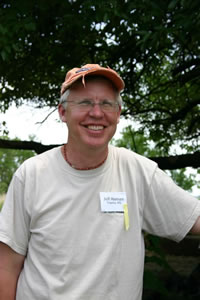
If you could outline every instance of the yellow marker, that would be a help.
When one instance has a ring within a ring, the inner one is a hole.
[[[124,220],[125,230],[128,231],[130,223],[129,225],[129,221],[128,208],[128,207],[127,203],[125,203],[124,205],[123,203],[124,215]]]

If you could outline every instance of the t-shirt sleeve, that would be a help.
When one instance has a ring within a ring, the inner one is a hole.
[[[200,201],[192,196],[187,192],[175,184],[171,178],[164,172],[158,168],[156,168],[150,185],[149,192],[144,204],[143,221],[143,229],[148,232],[152,234],[168,238],[174,240],[178,242],[185,237],[192,227],[200,214]]]
[[[10,184],[2,210],[0,214],[0,241],[10,246],[13,250],[22,255],[26,255],[28,246],[29,236],[29,217],[25,205],[25,199],[24,184],[15,174]]]

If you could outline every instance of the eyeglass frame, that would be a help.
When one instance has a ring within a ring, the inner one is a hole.
[[[95,102],[89,99],[84,99],[80,100],[65,100],[66,104],[69,103],[70,103],[75,107],[81,111],[85,111],[87,112],[91,111],[94,107],[95,105],[99,105],[101,111],[106,112],[115,112],[119,111],[119,108],[120,106],[118,102],[116,102],[109,100],[103,100],[99,102]]]
[[[70,89],[67,89],[64,93],[59,100],[59,103],[66,108],[67,104],[68,101],[69,103],[68,98],[70,93]],[[116,101],[117,99],[116,103],[117,103],[119,107],[121,107],[123,103],[122,98],[120,94],[120,93],[117,92],[117,96]]]

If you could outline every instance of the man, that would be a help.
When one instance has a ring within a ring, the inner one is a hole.
[[[68,125],[68,142],[64,146],[53,149],[26,161],[15,173],[10,186],[0,219],[0,299],[4,300],[67,300],[140,300],[142,295],[142,286],[144,259],[144,244],[142,230],[178,241],[184,238],[189,231],[200,234],[200,202],[175,185],[168,176],[158,168],[155,163],[128,150],[107,145],[115,132],[120,115],[121,107],[120,91],[124,88],[124,82],[115,71],[92,64],[88,64],[81,68],[75,68],[68,72],[61,90],[61,100],[58,108],[61,120]]]

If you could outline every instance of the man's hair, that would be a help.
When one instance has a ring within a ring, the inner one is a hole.
[[[96,75],[92,76],[89,75],[85,77],[85,82],[92,81],[102,80],[102,79],[106,81],[110,82],[116,94],[116,100],[119,105],[122,106],[122,99],[120,93],[117,89],[112,82],[112,81],[105,77],[100,75]],[[66,110],[68,98],[70,94],[70,89],[74,88],[76,85],[81,84],[82,84],[82,78],[79,78],[76,82],[69,87],[63,94],[60,99],[60,103]]]

